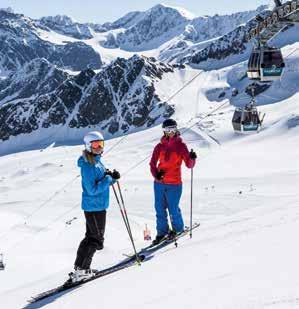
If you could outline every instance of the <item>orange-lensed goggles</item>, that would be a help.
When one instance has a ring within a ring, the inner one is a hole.
[[[97,141],[92,141],[91,144],[91,148],[96,149],[100,147],[100,148],[104,148],[104,141],[102,140],[95,140]]]

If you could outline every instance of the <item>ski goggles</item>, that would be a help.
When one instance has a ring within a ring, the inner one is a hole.
[[[174,133],[175,133],[179,130],[177,130],[177,126],[171,126],[173,127],[169,127],[163,128],[163,132],[167,134]]]
[[[102,140],[95,140],[97,141],[92,141],[91,144],[91,148],[96,149],[100,147],[100,148],[104,148],[104,141]]]

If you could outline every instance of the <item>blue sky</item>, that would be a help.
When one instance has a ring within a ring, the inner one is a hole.
[[[226,14],[239,11],[243,11],[253,9],[262,4],[269,4],[271,0],[253,0],[249,1],[241,0],[215,0],[211,1],[205,0],[183,0],[185,1],[174,0],[170,1],[166,0],[162,1],[148,0],[136,1],[138,0],[107,0],[103,1],[99,0],[52,0],[48,1],[36,0],[0,0],[0,7],[12,7],[15,12],[24,14],[30,17],[35,18],[43,16],[62,14],[71,16],[76,20],[82,22],[92,22],[103,23],[109,21],[113,21],[130,11],[139,10],[144,11],[159,3],[163,3],[167,5],[178,6],[185,8],[197,16],[202,15]]]

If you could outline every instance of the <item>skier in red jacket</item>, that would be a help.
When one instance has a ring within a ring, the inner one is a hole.
[[[192,149],[189,153],[187,146],[183,141],[178,130],[176,121],[172,119],[166,119],[162,125],[164,135],[161,139],[160,143],[155,146],[150,163],[151,173],[155,179],[154,184],[155,205],[156,215],[156,224],[157,234],[156,238],[153,242],[153,244],[158,244],[162,239],[168,235],[172,237],[184,230],[184,224],[179,204],[182,192],[181,166],[183,160],[188,168],[194,168],[197,155]],[[167,210],[168,210],[172,226],[172,230],[169,229],[167,217]]]

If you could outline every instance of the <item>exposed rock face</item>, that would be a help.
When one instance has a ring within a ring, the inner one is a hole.
[[[0,102],[0,140],[7,140],[12,136],[31,133],[42,128],[48,128],[58,125],[70,128],[82,128],[95,125],[100,126],[103,131],[111,134],[128,132],[137,128],[148,127],[169,116],[174,112],[173,108],[166,103],[161,102],[155,92],[154,79],[161,78],[164,73],[173,71],[172,67],[144,57],[134,56],[128,60],[119,58],[97,74],[92,70],[88,69],[75,76],[70,76],[45,60],[35,60],[29,63],[19,75],[12,75],[0,85],[0,94],[4,98]],[[25,85],[16,94],[15,88]],[[51,80],[50,86],[46,84]],[[22,83],[26,80],[26,85]],[[12,96],[8,97],[11,92]]]
[[[30,62],[25,64],[21,69],[14,73],[13,72],[9,78],[0,81],[0,105],[5,104],[3,103],[14,101],[17,99],[24,99],[49,93],[57,89],[60,85],[69,75],[60,69],[50,64],[46,59],[41,58],[39,59],[35,59]]]
[[[63,67],[71,70],[78,71],[84,70],[88,68],[93,69],[98,69],[102,66],[102,62],[99,54],[95,53],[95,51],[88,45],[82,42],[72,42],[65,45],[60,46],[55,49],[49,58],[49,61],[61,67],[61,62],[63,65]]]
[[[247,44],[246,35],[246,31],[244,26],[240,26],[231,33],[225,35],[209,45],[209,46],[198,52],[195,52],[189,59],[189,62],[195,64],[212,59],[219,60],[224,59],[230,55],[236,54],[240,54],[246,50],[246,42]]]

